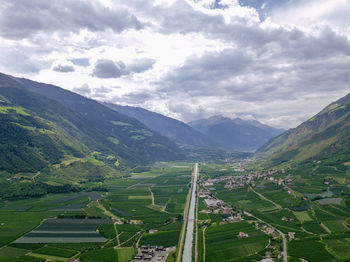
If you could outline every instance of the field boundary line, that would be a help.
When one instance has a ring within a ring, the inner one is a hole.
[[[207,226],[205,226],[203,230],[203,262],[205,262],[206,252],[205,236],[205,233]]]
[[[137,241],[135,245],[137,249],[139,247],[139,243],[145,233],[146,232],[142,232],[142,233]]]
[[[149,188],[148,186],[148,189],[151,195],[152,202],[152,206],[155,206],[154,194],[153,193],[150,186]]]
[[[331,230],[324,224],[321,222],[320,224],[322,228],[323,228],[329,233],[327,234],[332,234]]]
[[[32,252],[30,252],[29,255],[32,256],[40,258],[45,258],[46,260],[51,259],[49,260],[53,259],[55,261],[59,261],[66,262],[69,258],[60,257],[56,256],[49,255],[36,253]]]
[[[116,223],[114,223],[114,227],[116,235],[117,243],[120,247],[120,240],[118,231]]]
[[[277,207],[277,208],[281,210],[283,209],[282,206],[269,199],[260,193],[256,191],[251,187],[248,187],[263,200],[265,200],[271,203]]]
[[[116,247],[121,247],[121,246],[129,241],[142,232],[143,231],[140,231],[138,232],[125,241],[120,244],[121,245]]]

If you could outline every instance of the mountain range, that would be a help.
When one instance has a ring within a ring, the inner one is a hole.
[[[228,150],[241,151],[254,151],[264,144],[270,139],[282,133],[284,130],[271,127],[254,120],[243,120],[239,118],[232,119],[218,115],[205,119],[201,119],[188,123],[191,127],[205,135],[215,142],[217,147]]]
[[[211,148],[222,149],[232,151],[252,152],[259,148],[271,138],[283,132],[284,130],[271,127],[252,120],[232,119],[221,116],[214,116],[207,119],[202,119],[188,123],[187,124],[178,120],[138,107],[124,106],[107,103],[103,104],[121,113],[135,118],[144,124],[149,128],[154,130],[180,144]]]
[[[194,146],[205,147],[216,147],[216,143],[208,137],[181,121],[138,107],[126,106],[108,103],[102,103],[105,105],[121,113],[134,118],[138,120],[144,124],[149,128],[158,132],[164,136],[180,144],[190,145]]]
[[[203,148],[220,149],[246,152],[258,150],[256,156],[273,165],[288,162],[299,162],[330,157],[335,153],[339,155],[347,152],[349,144],[349,120],[350,94],[329,105],[312,118],[293,129],[286,131],[268,126],[256,121],[228,118],[220,115],[185,123],[142,108],[102,103],[92,100],[56,86],[36,82],[26,79],[0,74],[0,118],[1,124],[0,169],[11,173],[32,171],[36,172],[49,165],[56,164],[68,157],[86,158],[97,152],[127,165],[144,164],[159,160],[169,161],[184,158],[184,151],[177,145],[188,145]]]

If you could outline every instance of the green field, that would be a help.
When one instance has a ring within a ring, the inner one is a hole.
[[[220,225],[214,224],[210,226],[206,229],[205,239],[206,251],[205,256],[207,261],[227,261],[252,255],[260,251],[264,250],[268,242],[268,237],[260,231],[256,230],[249,224],[245,222],[240,222],[240,223]],[[246,238],[238,238],[237,234],[242,231],[250,235]]]
[[[313,221],[313,220],[310,216],[306,211],[302,211],[304,212],[293,212],[294,214],[298,219],[301,223],[303,223],[309,221]]]

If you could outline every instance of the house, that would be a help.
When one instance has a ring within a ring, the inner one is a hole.
[[[266,233],[269,234],[273,234],[275,231],[276,230],[272,227],[268,227],[266,230]]]
[[[205,199],[204,201],[207,206],[210,207],[217,207],[217,206],[222,204],[222,201],[221,200],[211,199]]]
[[[241,238],[245,238],[249,236],[247,233],[243,232],[239,232],[238,237]]]
[[[219,214],[221,210],[220,209],[216,209],[214,210],[213,211],[214,214]]]
[[[265,253],[265,257],[267,258],[271,258],[273,254],[271,253],[273,252],[268,251],[266,252]]]
[[[242,216],[238,215],[234,217],[232,216],[228,217],[227,220],[227,221],[232,223],[239,222],[243,219],[240,217]]]
[[[150,234],[154,234],[155,233],[159,231],[156,229],[150,229],[149,232]]]
[[[290,239],[291,240],[295,239],[295,232],[288,232],[288,235]]]
[[[140,225],[144,223],[140,220],[130,220],[129,223],[131,224]]]

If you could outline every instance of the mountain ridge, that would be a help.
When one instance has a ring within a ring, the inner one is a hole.
[[[185,123],[173,118],[168,117],[158,113],[150,111],[140,107],[124,106],[104,102],[103,104],[111,108],[116,111],[135,118],[147,126],[151,129],[156,131],[169,138],[177,142],[177,143],[190,145],[204,147],[215,147],[215,142],[198,131],[194,129]]]
[[[91,149],[90,151],[101,150],[109,154],[115,154],[126,162],[133,163],[145,163],[155,160],[164,160],[177,159],[180,154],[175,144],[171,141],[155,132],[150,130],[144,125],[135,119],[118,113],[106,107],[95,101],[55,86],[36,82],[26,79],[12,77],[4,74],[0,74],[0,94],[2,94],[2,100],[6,100],[6,96],[9,96],[12,104],[34,112],[42,118],[59,124],[59,126],[73,132],[72,126],[85,136],[77,136],[80,138],[86,137],[81,142]],[[50,114],[45,112],[49,110]]]
[[[271,140],[260,148],[257,152],[257,157],[266,160],[268,164],[275,165],[279,165],[285,163],[297,163],[311,161],[318,161],[322,159],[330,158],[336,156],[348,158],[348,149],[350,146],[350,94],[347,95],[332,103],[327,106],[314,116],[301,124],[297,127],[289,130]]]
[[[254,151],[269,140],[271,138],[282,132],[282,130],[265,125],[257,121],[245,120],[239,118],[231,119],[218,114],[209,118],[196,120],[188,123],[192,127],[209,137],[214,141],[222,148],[228,150],[232,150],[250,152]]]

